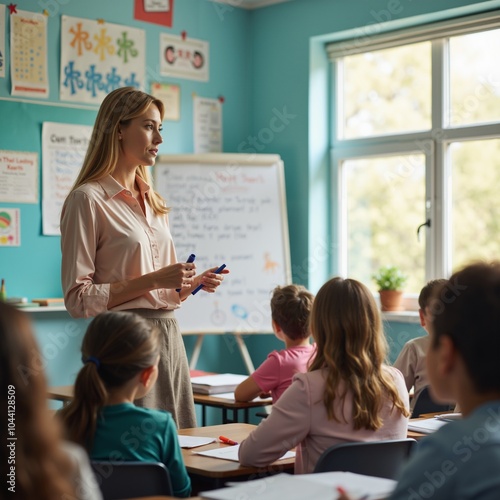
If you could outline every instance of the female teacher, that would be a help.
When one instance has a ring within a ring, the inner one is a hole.
[[[63,206],[61,218],[62,280],[66,308],[73,317],[92,317],[106,310],[131,310],[147,318],[162,330],[162,341],[158,371],[158,381],[153,390],[143,399],[136,402],[141,406],[164,409],[171,412],[179,428],[195,427],[196,423],[189,371],[184,345],[174,312],[198,285],[203,285],[203,291],[213,293],[223,280],[222,274],[214,274],[215,267],[196,276],[194,263],[178,262],[168,223],[168,209],[160,195],[152,190],[148,168],[154,165],[162,139],[161,135],[164,107],[162,101],[131,87],[115,89],[106,96],[100,107],[82,168]]]

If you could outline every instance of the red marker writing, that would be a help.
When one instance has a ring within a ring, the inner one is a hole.
[[[235,441],[228,438],[224,436],[219,436],[219,438],[218,439],[223,443],[230,445],[236,445],[239,443]]]

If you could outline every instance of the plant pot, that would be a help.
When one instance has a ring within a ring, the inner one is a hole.
[[[383,311],[400,311],[404,309],[402,303],[403,295],[403,291],[395,290],[380,290],[379,293],[380,297],[381,309]]]

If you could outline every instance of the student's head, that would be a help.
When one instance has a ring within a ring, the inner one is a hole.
[[[60,430],[48,409],[46,378],[43,370],[44,360],[34,338],[30,321],[26,314],[0,301],[0,375],[2,419],[0,434],[5,451],[0,469],[4,481],[8,481],[10,469],[8,458],[15,460],[14,488],[16,493],[15,498],[35,498],[40,499],[63,498],[66,493],[68,498],[74,498],[73,488],[67,479],[71,472],[71,465],[68,458],[60,448],[61,443]],[[8,436],[17,437],[17,441],[7,441]],[[3,489],[11,485],[3,483]]]
[[[65,422],[70,439],[88,448],[90,447],[95,430],[97,412],[106,404],[110,394],[134,380],[140,384],[137,397],[142,397],[149,391],[156,380],[159,355],[159,331],[147,320],[136,314],[128,312],[106,312],[98,315],[90,322],[84,337],[81,350],[83,366],[78,373],[75,383],[75,396],[73,401],[60,411]]]
[[[161,120],[164,116],[164,106],[162,101],[133,87],[123,87],[114,90],[105,97],[100,106],[82,168],[72,189],[74,189],[87,182],[98,180],[113,173],[123,149],[120,136],[122,130],[127,128],[131,122],[153,108],[157,109]],[[137,174],[146,182],[150,183],[148,168],[144,165],[140,165],[137,170]],[[161,205],[159,200],[155,200],[156,194],[151,193],[153,200],[149,200],[154,209],[156,201]]]
[[[272,320],[283,332],[288,337],[293,340],[304,339],[308,338],[310,335],[308,322],[314,298],[313,294],[308,291],[304,286],[291,284],[283,287],[278,286],[274,289],[271,301],[271,306]]]
[[[432,317],[430,303],[432,297],[435,290],[440,287],[448,281],[445,279],[435,279],[428,282],[421,290],[418,298],[419,310],[420,322],[422,327],[428,332],[428,325],[430,322]]]
[[[345,384],[353,393],[353,412],[355,429],[378,429],[383,425],[380,416],[382,394],[388,394],[398,409],[407,415],[404,402],[400,399],[393,380],[383,370],[382,366],[386,358],[387,345],[382,327],[380,314],[373,295],[365,285],[356,280],[337,277],[325,283],[318,292],[315,298],[311,314],[311,331],[317,345],[317,354],[308,371],[324,369],[326,373],[327,383],[324,401],[330,418],[338,419],[333,412],[333,401],[339,384]]]
[[[430,330],[431,342],[427,356],[427,367],[433,392],[439,399],[450,399],[456,396],[450,393],[450,379],[462,363],[476,393],[500,393],[500,365],[498,358],[500,351],[500,262],[472,264],[453,274],[447,282],[434,292],[432,305],[433,317]]]

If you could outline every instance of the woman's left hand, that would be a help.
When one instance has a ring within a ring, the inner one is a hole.
[[[192,286],[195,288],[200,285],[203,285],[202,290],[209,293],[214,293],[221,284],[224,279],[224,275],[230,272],[227,268],[223,269],[220,273],[216,274],[215,272],[219,267],[215,267],[205,271],[199,276],[199,280],[195,278],[196,285]]]

